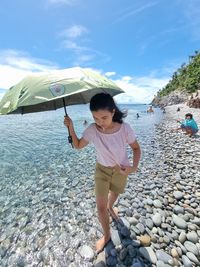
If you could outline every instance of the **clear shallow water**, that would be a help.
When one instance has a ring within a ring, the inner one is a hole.
[[[51,155],[57,155],[53,160],[53,162],[58,165],[71,154],[78,154],[83,153],[71,149],[67,142],[67,130],[63,124],[64,109],[59,110],[32,114],[18,115],[0,116],[0,138],[1,142],[0,149],[0,175],[2,180],[8,174],[13,177],[17,175],[17,172],[21,167],[25,172],[27,167],[30,170],[38,165],[45,166],[45,169],[53,163],[48,160],[52,160]],[[162,113],[159,109],[155,109],[155,113],[150,115],[146,113],[148,106],[146,105],[119,105],[121,109],[128,110],[128,115],[125,121],[129,122],[135,130],[140,142],[143,143],[147,136],[153,136],[155,124],[159,123],[162,117]],[[81,134],[85,128],[82,121],[87,120],[90,124],[93,120],[88,105],[78,105],[67,107],[68,114],[73,119],[75,128],[79,137]],[[139,113],[140,117],[138,120],[135,113]]]

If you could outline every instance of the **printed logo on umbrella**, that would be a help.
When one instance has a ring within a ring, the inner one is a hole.
[[[49,88],[50,90],[54,97],[55,96],[60,96],[64,94],[65,93],[65,89],[64,85],[60,84],[52,84],[52,86],[51,84]]]

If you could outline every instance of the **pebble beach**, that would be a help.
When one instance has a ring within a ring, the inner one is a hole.
[[[97,216],[95,204],[93,175],[95,161],[93,148],[90,147],[75,153],[79,153],[79,162],[70,160],[70,154],[65,161],[55,164],[53,160],[54,155],[48,154],[49,160],[49,165],[45,175],[37,175],[37,166],[42,163],[35,158],[35,168],[30,175],[34,176],[34,182],[20,182],[20,177],[24,175],[24,170],[18,169],[18,177],[7,181],[7,186],[0,184],[0,202],[1,206],[0,211],[1,224],[0,233],[0,266],[17,267],[32,266],[45,267],[49,266],[58,267],[102,267],[109,266],[113,267],[182,266],[188,267],[200,266],[200,135],[199,131],[194,137],[190,138],[181,132],[172,132],[177,126],[176,119],[182,119],[186,113],[191,112],[200,127],[200,111],[181,104],[166,107],[166,112],[161,122],[155,125],[155,134],[142,139],[143,147],[143,154],[138,173],[130,176],[125,192],[121,196],[116,204],[120,218],[119,222],[111,221],[111,228],[112,238],[103,251],[97,255],[95,251],[95,241],[102,236],[101,229]],[[10,197],[10,184],[15,188]],[[73,179],[65,179],[73,174]],[[12,170],[12,163],[7,168]],[[180,112],[175,111],[180,107]],[[6,201],[6,193],[9,197]],[[46,151],[43,156],[47,156]]]
[[[151,141],[151,145],[147,148],[148,152],[142,160],[139,173],[136,175],[130,176],[128,186],[126,191],[121,197],[118,204],[119,214],[121,214],[121,222],[117,223],[113,231],[113,244],[105,251],[101,257],[106,257],[107,265],[101,264],[94,266],[130,266],[134,267],[151,266],[156,266],[160,267],[169,266],[186,266],[184,267],[200,266],[200,135],[197,133],[194,137],[190,138],[181,132],[171,132],[178,127],[176,119],[183,119],[186,113],[192,113],[199,126],[200,124],[200,110],[189,108],[183,104],[181,105],[175,105],[166,107],[166,113],[163,121],[156,126],[156,132],[155,139]],[[180,112],[176,111],[179,106]]]

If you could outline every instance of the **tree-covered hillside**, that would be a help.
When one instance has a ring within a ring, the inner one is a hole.
[[[183,63],[181,66],[173,75],[172,78],[166,86],[158,92],[157,96],[159,97],[163,97],[176,90],[183,91],[183,90],[190,94],[200,89],[200,53],[199,51],[195,51],[195,55],[189,56],[189,64]]]

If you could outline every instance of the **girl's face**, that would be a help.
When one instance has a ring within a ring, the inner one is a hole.
[[[192,118],[189,116],[185,116],[186,121],[187,120],[190,120]]]
[[[109,128],[112,124],[113,123],[112,119],[114,115],[115,111],[114,109],[113,112],[108,111],[110,110],[104,109],[100,109],[97,111],[92,111],[92,114],[96,124],[104,130],[105,129]]]

